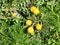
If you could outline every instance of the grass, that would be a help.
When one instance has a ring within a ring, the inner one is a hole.
[[[0,45],[60,45],[60,0],[0,0]],[[26,19],[30,19],[34,21],[35,23],[36,19],[35,21],[33,17],[35,17],[31,15],[35,15],[31,13],[29,9],[31,5],[32,7],[33,5],[37,7],[39,10],[41,14],[39,14],[40,16],[37,16],[37,19],[41,22],[42,22],[42,24],[43,26],[41,31],[37,32],[35,32],[35,34],[33,36],[27,33],[26,29],[25,28],[25,23]],[[20,17],[17,18],[11,17],[11,12],[10,8],[14,8],[14,10],[12,9],[13,12],[17,11],[18,13],[17,17],[18,16]],[[5,7],[9,9],[9,11],[5,11],[3,10]],[[39,17],[39,20],[38,18]]]

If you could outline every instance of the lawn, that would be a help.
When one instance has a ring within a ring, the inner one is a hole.
[[[60,0],[0,0],[0,45],[60,45]],[[35,24],[40,23],[37,25]]]

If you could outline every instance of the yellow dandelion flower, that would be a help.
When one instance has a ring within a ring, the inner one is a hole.
[[[3,10],[7,12],[7,11],[10,9],[6,8]]]
[[[11,16],[14,17],[16,16],[16,13],[11,12]]]
[[[43,29],[42,28],[42,24],[37,23],[36,25],[36,29],[39,30]]]
[[[37,7],[33,6],[30,8],[30,11],[36,15],[39,14],[39,11]]]
[[[33,23],[32,22],[31,20],[26,20],[26,25],[29,26]]]
[[[27,32],[31,34],[32,35],[34,35],[34,30],[33,26],[29,26],[31,27],[28,27]]]

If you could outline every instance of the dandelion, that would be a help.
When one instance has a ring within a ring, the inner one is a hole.
[[[28,27],[27,32],[31,34],[32,35],[34,35],[34,30],[33,26],[29,26],[31,27]]]
[[[26,20],[26,25],[29,26],[33,23],[32,22],[31,20]]]
[[[5,8],[4,11],[6,12],[10,9],[7,8]]]
[[[43,29],[42,28],[42,24],[37,23],[36,25],[36,29],[39,30]]]
[[[11,16],[14,17],[16,16],[16,13],[11,12]]]
[[[30,11],[36,15],[39,14],[39,11],[37,7],[33,6],[30,8]]]

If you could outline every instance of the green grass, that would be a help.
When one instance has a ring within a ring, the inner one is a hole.
[[[30,0],[32,1],[28,0],[0,0],[0,38],[0,45],[60,45],[60,0]],[[38,14],[41,16],[36,17],[38,18],[39,17],[40,23],[41,21],[43,26],[41,31],[37,32],[32,36],[33,35],[28,34],[25,28],[25,24],[26,18],[27,20],[29,16],[30,18],[30,19],[34,21],[36,20],[33,20],[33,16],[31,15],[35,15],[31,13],[29,9],[31,7],[27,4],[30,4],[32,7],[34,5],[35,6],[39,9],[42,14]],[[19,18],[14,18],[10,16],[11,14],[10,15],[10,10],[7,12],[3,11],[3,7],[4,9],[6,6],[9,10],[11,7],[17,8],[14,10],[12,11],[16,11],[17,9],[17,11],[19,14]],[[5,16],[3,17],[1,17],[1,16]]]

